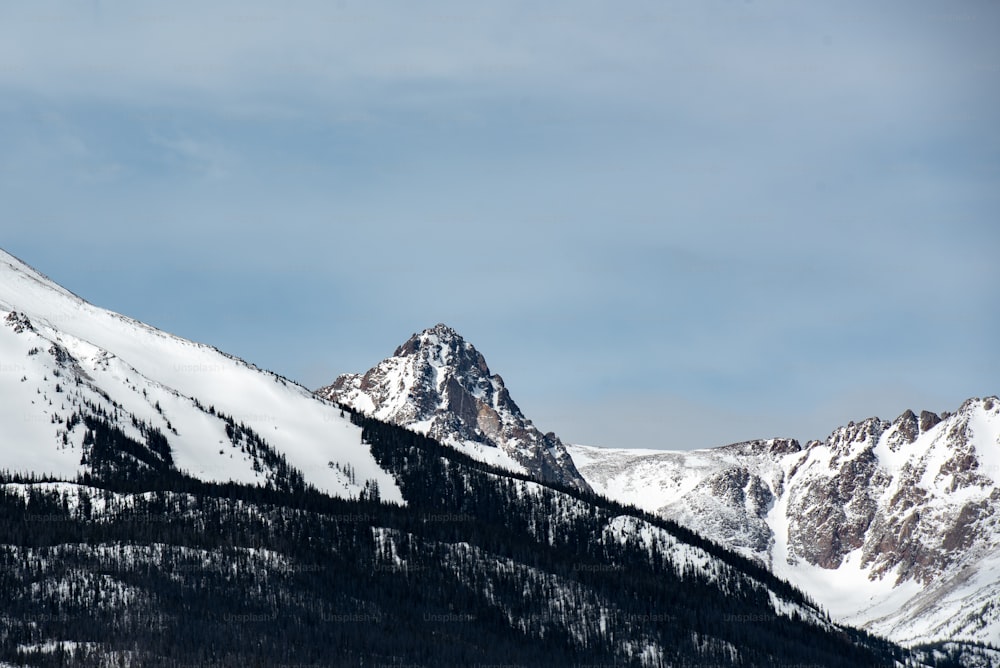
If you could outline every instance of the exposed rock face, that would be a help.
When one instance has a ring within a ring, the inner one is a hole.
[[[922,410],[920,418],[920,431],[923,432],[928,431],[934,426],[940,422],[942,418],[931,412]]]
[[[695,452],[603,451],[599,448],[569,447],[579,467],[595,490],[637,504],[690,527],[723,544],[759,560],[839,612],[841,618],[903,643],[953,638],[1000,643],[1000,607],[990,602],[1000,599],[1000,398],[967,400],[956,413],[906,412],[891,422],[874,417],[836,429],[827,439],[805,444],[784,440],[755,441]],[[817,567],[833,573],[830,582],[853,582],[844,588],[814,589]],[[851,596],[860,601],[854,609],[842,602]],[[920,593],[901,597],[897,591],[915,591]]]
[[[916,415],[908,408],[895,422],[897,427],[894,433],[889,436],[887,443],[892,451],[896,452],[903,446],[913,443],[922,431],[926,431],[932,425],[929,420],[922,422],[918,422]],[[933,415],[924,410],[922,415]],[[926,424],[930,426],[921,426]]]
[[[847,554],[863,545],[867,531],[875,516],[880,485],[884,485],[885,477],[880,475],[873,449],[887,425],[876,417],[857,424],[852,423],[835,431],[823,446],[814,441],[811,449],[826,448],[831,454],[825,468],[821,463],[801,468],[789,498],[789,553],[792,558],[804,558],[807,562],[827,568],[838,568]]]
[[[526,472],[543,480],[561,483],[585,490],[591,489],[579,472],[556,434],[541,432],[528,421],[510,396],[501,377],[491,373],[483,356],[450,327],[439,324],[412,337],[396,349],[393,355],[363,374],[343,374],[331,385],[317,390],[317,394],[378,418],[420,431],[442,442],[459,448],[480,459]]]
[[[692,510],[701,515],[706,523],[714,515],[715,533],[723,533],[733,536],[739,536],[738,546],[757,552],[765,552],[770,549],[772,538],[765,519],[775,497],[766,483],[758,476],[742,466],[722,470],[701,482],[694,491],[703,498],[693,504]]]
[[[5,317],[5,322],[14,329],[15,333],[22,333],[25,331],[35,331],[34,327],[29,319],[25,314],[16,311],[12,311]]]

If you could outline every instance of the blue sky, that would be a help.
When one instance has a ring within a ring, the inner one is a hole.
[[[5,3],[0,11],[0,245],[86,298],[183,336],[211,344],[312,387],[375,364],[415,331],[446,321],[477,346],[535,424],[573,441],[618,446],[690,448],[774,435],[821,439],[839,424],[873,415],[892,418],[906,409],[954,410],[965,398],[1000,392],[1000,267],[1000,5],[990,0],[816,3],[753,1],[428,3],[291,1],[287,3]]]

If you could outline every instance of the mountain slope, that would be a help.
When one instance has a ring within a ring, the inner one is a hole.
[[[590,489],[577,471],[562,442],[552,433],[542,434],[523,414],[511,398],[501,377],[491,373],[482,355],[452,329],[442,324],[413,335],[391,355],[364,374],[343,374],[331,385],[317,390],[318,395],[382,420],[404,426],[448,444],[476,458],[516,472],[529,473],[543,480],[567,484],[580,489]]]
[[[596,490],[691,527],[718,542],[769,565],[776,573],[806,590],[838,618],[909,645],[938,640],[965,640],[1000,644],[1000,538],[1000,399],[991,398],[967,400],[955,414],[905,413],[892,422],[872,418],[837,429],[825,440],[806,443],[779,439],[749,442],[694,452],[633,451],[569,446],[580,470]]]
[[[500,377],[491,375],[481,355],[451,329],[440,325],[415,335],[388,358],[364,374],[346,374],[318,393],[373,416],[431,435],[477,459],[546,480],[572,484],[579,474],[598,492],[678,522],[770,567],[814,596],[840,619],[908,643],[956,639],[1000,644],[998,610],[990,603],[998,592],[997,517],[998,429],[993,411],[1000,401],[971,402],[944,420],[931,413],[903,415],[892,423],[873,418],[838,430],[825,441],[802,444],[788,439],[759,440],[696,452],[616,450],[563,445],[554,434],[541,435],[512,403]],[[574,467],[563,464],[562,453],[570,453]],[[556,466],[544,455],[557,454]]]
[[[623,666],[717,665],[748,666],[925,665],[924,656],[832,623],[803,594],[762,568],[671,523],[572,488],[552,486],[478,462],[452,448],[402,428],[359,415],[355,418],[374,457],[394,476],[407,501],[405,506],[186,480],[179,490],[128,491],[112,480],[97,486],[0,478],[0,606],[0,661],[37,666],[175,665],[477,665],[578,666],[584,663]]]
[[[764,568],[671,522],[594,495],[574,478],[559,440],[542,442],[471,347],[455,339],[414,343],[449,381],[421,385],[437,409],[466,405],[456,386],[495,412],[497,422],[480,406],[464,452],[394,424],[345,412],[303,388],[217,351],[92,306],[6,254],[0,256],[0,607],[0,662],[30,666],[325,665],[467,665],[471,664],[572,665],[595,661],[609,665],[923,665],[952,666],[958,651],[942,648],[940,660],[833,623],[808,597]],[[493,445],[480,439],[514,428],[527,435]],[[480,461],[489,447],[500,453],[501,468]]]
[[[397,486],[360,443],[360,432],[333,406],[320,400],[300,386],[206,346],[188,341],[87,303],[7,253],[0,251],[0,403],[0,469],[53,474],[68,480],[82,473],[94,473],[94,463],[87,461],[98,435],[106,442],[132,443],[130,456],[116,456],[116,467],[127,466],[140,471],[164,467],[180,470],[201,480],[280,485],[309,484],[331,495],[352,497],[377,487],[385,499],[402,501]],[[169,452],[169,462],[154,450]],[[107,450],[97,443],[97,455]]]

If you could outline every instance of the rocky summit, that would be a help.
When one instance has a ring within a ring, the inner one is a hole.
[[[587,491],[591,488],[577,470],[564,445],[554,433],[542,433],[523,414],[511,397],[501,377],[491,372],[482,354],[448,325],[439,324],[412,336],[390,356],[363,374],[340,375],[333,384],[316,391],[318,395],[379,419],[412,429],[458,449],[477,459],[544,480]]]

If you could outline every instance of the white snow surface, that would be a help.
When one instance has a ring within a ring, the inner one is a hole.
[[[404,502],[392,476],[379,467],[360,437],[360,430],[340,415],[340,410],[299,385],[208,346],[180,338],[84,301],[4,251],[0,253],[0,468],[22,472],[48,473],[69,478],[81,471],[79,447],[83,428],[72,431],[65,446],[61,442],[61,424],[53,423],[53,412],[64,418],[72,409],[67,405],[70,395],[114,410],[102,393],[118,404],[120,416],[132,415],[159,428],[169,441],[176,467],[207,481],[263,482],[252,461],[227,440],[224,421],[195,405],[195,400],[246,424],[303,474],[306,482],[333,496],[356,497],[368,479],[377,482],[383,500]],[[24,313],[34,328],[17,332],[7,318],[13,312]],[[69,372],[49,351],[55,343],[71,356]],[[350,465],[355,471],[355,483],[330,464]],[[74,375],[84,380],[75,385]]]

